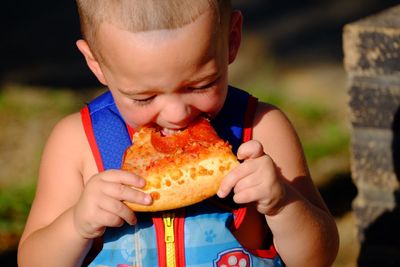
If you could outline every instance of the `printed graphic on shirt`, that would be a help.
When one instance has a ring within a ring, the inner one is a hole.
[[[218,258],[214,261],[214,267],[253,267],[250,255],[242,249],[238,248],[239,249],[234,249],[225,251],[218,254]]]

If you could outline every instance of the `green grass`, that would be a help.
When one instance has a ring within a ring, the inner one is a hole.
[[[311,163],[322,158],[330,156],[337,154],[342,154],[343,150],[347,150],[349,146],[349,137],[347,132],[337,124],[333,124],[327,123],[324,128],[320,129],[320,134],[319,132],[318,138],[312,139],[306,139],[303,143],[304,150],[307,158]]]
[[[2,128],[0,134],[0,240],[16,240],[8,237],[19,236],[23,229],[34,195],[40,160],[44,145],[51,130],[57,121],[67,114],[78,111],[87,99],[79,92],[68,89],[41,88],[15,85],[9,85],[0,89],[0,124]],[[2,243],[0,250],[5,248]]]
[[[343,122],[345,120],[339,116],[334,107],[328,107],[317,100],[319,99],[300,99],[294,98],[290,95],[290,91],[280,85],[270,81],[257,83],[257,80],[250,88],[250,92],[256,96],[262,101],[270,103],[280,108],[289,118],[295,127],[300,136],[304,149],[307,160],[310,164],[325,157],[330,157],[343,154],[343,151],[347,151],[350,143],[350,138],[348,126]]]
[[[20,234],[22,230],[34,196],[35,188],[35,183],[31,183],[24,185],[12,185],[5,188],[0,189],[0,234],[7,234],[16,235]]]

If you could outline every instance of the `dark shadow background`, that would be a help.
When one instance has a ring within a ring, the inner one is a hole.
[[[0,82],[14,82],[30,84],[78,88],[95,86],[99,84],[89,71],[75,46],[75,42],[80,36],[78,17],[74,1],[68,0],[51,1],[47,0],[37,1],[26,1],[17,0],[5,2],[2,7],[2,15],[0,19],[2,27],[2,40],[0,44]],[[255,32],[266,40],[266,48],[280,60],[289,60],[293,57],[319,58],[323,57],[341,61],[342,55],[341,34],[343,25],[350,22],[399,3],[399,0],[306,0],[302,1],[290,0],[271,1],[253,0],[233,0],[234,6],[241,9],[245,17],[244,32]]]
[[[78,18],[74,1],[68,0],[58,0],[26,1],[16,0],[3,3],[0,19],[2,30],[2,36],[0,44],[0,85],[6,83],[20,83],[29,85],[48,86],[55,89],[65,87],[77,90],[85,88],[98,86],[98,82],[89,71],[75,46],[75,42],[80,36]],[[400,3],[398,0],[306,0],[302,1],[294,0],[267,1],[259,0],[233,0],[234,6],[241,9],[245,17],[244,32],[254,33],[265,40],[265,49],[279,60],[289,62],[295,58],[305,60],[318,60],[325,59],[337,61],[340,65],[343,57],[342,46],[342,28],[346,24]],[[356,189],[351,180],[350,173],[340,173],[335,176],[332,181],[320,189],[322,195],[334,215],[338,217],[351,210],[351,203],[356,194]],[[16,266],[16,248],[10,248],[10,250],[0,253],[0,266]],[[396,130],[396,140],[393,151],[399,151],[399,128],[397,119]],[[400,224],[397,216],[393,228]],[[394,158],[398,161],[400,156],[396,154]],[[381,228],[379,220],[375,227]],[[378,236],[368,236],[368,238],[381,238]],[[397,236],[395,242],[400,242]]]

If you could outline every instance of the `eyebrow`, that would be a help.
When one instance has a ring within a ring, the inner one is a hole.
[[[129,96],[140,95],[148,95],[156,93],[160,91],[156,89],[152,89],[145,91],[135,91],[130,89],[122,88],[118,87],[117,90],[118,90],[122,93]],[[220,72],[216,72],[216,73],[209,74],[201,77],[192,79],[187,82],[189,84],[197,83],[201,82],[205,80],[212,80],[216,79],[220,76]]]
[[[155,93],[156,91],[157,90],[143,91],[135,91],[131,89],[122,88],[118,87],[117,90],[118,90],[122,93],[129,96],[138,95],[142,95]]]
[[[220,76],[220,72],[217,72],[204,76],[197,78],[194,79],[189,81],[189,83],[197,83],[205,80],[209,80],[214,79]]]

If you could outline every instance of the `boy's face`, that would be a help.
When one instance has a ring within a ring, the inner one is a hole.
[[[98,45],[98,50],[102,57],[102,62],[96,61],[84,41],[78,42],[78,47],[85,56],[89,66],[100,81],[108,86],[122,115],[128,124],[134,127],[150,123],[155,123],[162,127],[167,134],[179,129],[185,128],[193,119],[203,114],[213,117],[219,112],[223,105],[227,92],[227,67],[234,59],[240,43],[241,23],[241,13],[233,13],[231,26],[224,33],[212,34],[215,27],[210,15],[207,11],[192,23],[176,30],[162,30],[134,33],[122,30],[110,24],[102,24],[97,37]]]

